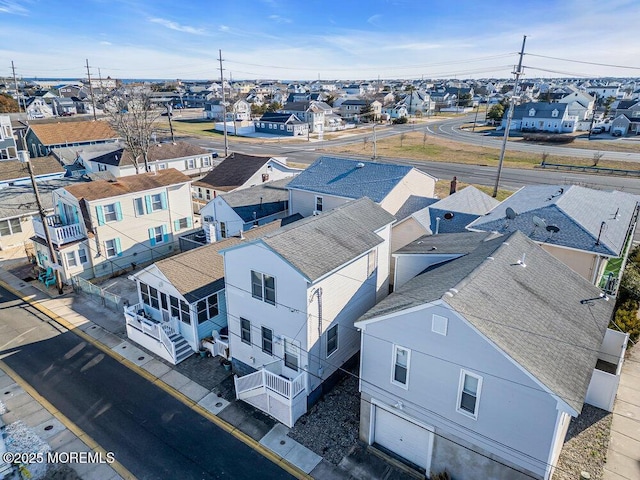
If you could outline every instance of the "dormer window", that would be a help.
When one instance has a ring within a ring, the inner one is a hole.
[[[529,111],[529,116],[531,117],[535,116],[536,110],[533,108],[532,107]]]
[[[554,118],[558,116],[558,112],[559,113],[557,109],[554,109],[552,112],[552,117],[554,117]]]

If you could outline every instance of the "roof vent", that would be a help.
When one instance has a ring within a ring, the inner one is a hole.
[[[357,163],[356,167],[359,168],[364,168],[365,166],[365,164],[361,162]]]
[[[454,213],[452,212],[448,212],[443,215],[444,219],[449,220],[453,219],[454,215]]]

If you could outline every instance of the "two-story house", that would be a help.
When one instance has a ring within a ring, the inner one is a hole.
[[[340,206],[330,212],[300,220],[256,240],[223,249],[230,348],[234,372],[244,375],[235,380],[237,397],[271,415],[289,427],[317,400],[326,388],[325,382],[359,350],[359,336],[352,322],[388,294],[388,272],[390,228],[395,218],[366,197]]]
[[[242,189],[274,180],[293,177],[302,171],[287,165],[286,159],[262,156],[248,155],[234,152],[217,165],[204,177],[193,183],[193,193],[194,201],[203,205],[207,203],[220,194]]]
[[[569,115],[568,110],[568,105],[564,103],[528,102],[514,107],[513,117],[510,129],[514,130],[529,131],[535,131],[559,133],[574,132],[577,126],[578,117]],[[506,110],[502,122],[502,128],[506,128],[506,118],[508,114]]]
[[[396,454],[428,476],[446,471],[452,478],[512,480],[549,479],[554,472],[571,418],[579,415],[585,402],[610,410],[615,397],[628,336],[607,328],[614,308],[596,287],[543,250],[519,231],[505,236],[481,241],[477,248],[454,259],[444,260],[410,280],[355,322],[362,335],[360,378],[361,403],[360,440]],[[612,381],[608,388],[596,384],[602,374]]]
[[[620,277],[627,259],[637,223],[639,196],[617,191],[603,191],[572,185],[540,185],[524,187],[495,207],[487,214],[478,218],[466,227],[473,231],[494,231],[504,234],[519,230],[543,248],[593,284],[598,285],[611,295],[615,295],[618,289]]]
[[[124,270],[155,260],[173,253],[177,249],[178,235],[189,231],[194,223],[191,203],[190,178],[172,168],[160,171],[119,178],[114,181],[100,180],[72,185],[53,191],[54,213],[46,218],[44,225],[39,217],[34,217],[34,247],[38,263],[43,269],[51,266],[44,228],[48,228],[57,256],[57,264],[61,269],[63,280],[68,283],[74,275],[80,275],[84,278],[111,276]]]
[[[265,224],[288,215],[288,200],[289,194],[286,186],[290,179],[284,178],[216,196],[200,210],[200,214],[207,243],[211,243],[228,237],[235,236],[256,226]]]
[[[254,122],[255,132],[265,133],[283,136],[307,136],[309,132],[309,124],[299,119],[295,114],[283,113],[277,113],[267,112],[258,120]]]
[[[368,197],[388,212],[394,215],[399,211],[411,196],[433,198],[436,178],[415,168],[408,166],[363,161],[336,157],[322,156],[290,182],[287,186],[290,192],[289,203],[289,214],[299,213],[304,217],[328,211],[353,199]]]
[[[210,337],[214,349],[213,354],[229,358],[223,257],[218,251],[254,239],[281,227],[281,221],[277,221],[251,230],[241,237],[232,237],[158,261],[133,275],[131,279],[136,282],[139,302],[125,308],[124,312],[128,337],[173,364],[179,363],[200,349],[202,339]]]
[[[46,156],[50,154],[52,148],[70,146],[74,147],[113,142],[117,141],[119,135],[113,129],[108,122],[101,120],[96,121],[78,121],[36,124],[32,122],[29,127],[26,134],[25,141],[27,147],[32,157]]]

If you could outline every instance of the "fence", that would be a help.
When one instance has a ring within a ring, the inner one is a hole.
[[[123,307],[123,303],[121,297],[106,290],[78,276],[72,277],[73,288],[76,292],[81,291],[89,295],[91,299],[92,299],[101,305],[115,311],[121,311]]]

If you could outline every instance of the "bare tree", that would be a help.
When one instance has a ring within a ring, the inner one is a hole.
[[[545,151],[543,151],[541,155],[542,162],[540,163],[543,165],[545,165],[549,157],[549,153]]]
[[[364,137],[363,140],[363,150],[366,150],[367,146],[369,142],[369,137]]]
[[[400,144],[401,149],[403,145],[403,142],[405,139],[407,135],[405,134],[407,133],[403,133],[399,136]]]
[[[593,165],[594,167],[597,166],[600,160],[604,155],[604,153],[599,151],[598,151],[593,154]]]
[[[426,145],[428,134],[427,130],[426,129],[423,133],[422,145],[424,149],[426,146]]]
[[[119,91],[105,105],[105,112],[110,123],[122,138],[131,156],[136,172],[140,173],[141,162],[144,167],[144,171],[150,171],[148,161],[148,152],[152,144],[152,134],[161,111],[152,108],[151,98],[149,92],[143,90]]]

